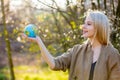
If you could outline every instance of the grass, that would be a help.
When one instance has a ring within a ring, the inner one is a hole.
[[[4,73],[0,73],[0,80],[6,80],[7,78],[5,74]]]
[[[14,68],[15,76],[16,80],[68,80],[68,72],[57,71],[53,71],[48,68],[49,67],[43,68],[31,66],[17,66],[15,67]],[[3,71],[9,79],[9,76],[10,78],[9,71],[7,68],[4,68]]]

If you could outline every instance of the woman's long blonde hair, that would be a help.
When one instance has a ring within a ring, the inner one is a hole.
[[[87,16],[90,16],[93,22],[93,25],[96,30],[95,34],[95,38],[103,45],[107,45],[111,42],[109,41],[110,33],[110,27],[109,20],[105,14],[99,11],[89,11],[87,14]]]

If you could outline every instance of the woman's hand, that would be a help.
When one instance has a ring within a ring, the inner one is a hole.
[[[21,34],[22,38],[28,41],[33,42],[37,42],[39,37],[39,36],[34,37],[36,38],[28,37],[26,34],[22,33]]]

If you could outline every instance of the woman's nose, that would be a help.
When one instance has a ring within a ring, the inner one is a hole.
[[[81,29],[85,29],[87,27],[85,26],[87,25],[83,24]]]

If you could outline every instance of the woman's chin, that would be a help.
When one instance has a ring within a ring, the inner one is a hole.
[[[81,37],[88,38],[88,36],[83,34]]]

